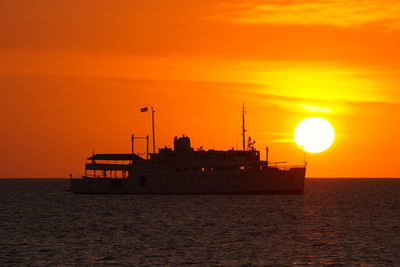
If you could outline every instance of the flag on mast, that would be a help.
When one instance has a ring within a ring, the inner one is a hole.
[[[144,107],[140,109],[140,112],[147,112],[148,111],[148,107]]]

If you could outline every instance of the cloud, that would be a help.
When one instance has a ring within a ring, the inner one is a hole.
[[[400,100],[392,91],[396,88],[396,84],[384,84],[387,79],[391,80],[396,79],[394,74],[387,78],[387,71],[373,68],[369,68],[338,63],[339,62],[315,61],[305,61],[293,62],[279,61],[270,61],[268,62],[255,62],[247,64],[246,81],[256,84],[251,90],[237,92],[239,98],[244,94],[254,102],[260,103],[260,105],[274,105],[286,110],[305,113],[316,114],[334,114],[339,115],[346,114],[350,114],[354,112],[355,103],[398,103]]]
[[[262,136],[262,140],[265,141],[276,143],[293,143],[294,141],[292,132],[258,132],[257,134],[258,136]]]
[[[363,1],[353,0],[338,0],[290,1],[274,1],[232,2],[230,3],[226,2],[216,7],[219,13],[212,18],[236,23],[251,24],[300,25],[328,25],[347,28],[350,27],[358,27],[364,25],[372,25],[392,30],[396,30],[400,28],[400,4],[398,1],[368,0]]]
[[[347,114],[352,112],[352,103],[369,102],[392,103],[399,103],[400,99],[397,93],[399,85],[398,79],[399,71],[356,66],[338,62],[326,61],[268,61],[227,60],[211,57],[153,57],[125,55],[93,55],[43,51],[36,50],[0,49],[0,53],[7,59],[0,63],[0,73],[15,73],[57,75],[65,75],[85,77],[133,79],[147,81],[168,81],[187,90],[242,99],[248,99],[260,105],[275,105],[282,109],[306,113],[316,113]],[[128,82],[120,86],[131,86]]]

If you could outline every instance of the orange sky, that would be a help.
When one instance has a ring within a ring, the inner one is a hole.
[[[147,103],[156,106],[157,146],[171,145],[174,135],[188,134],[194,147],[225,149],[240,146],[240,112],[242,101],[246,103],[248,132],[255,140],[263,158],[265,146],[270,146],[270,159],[274,161],[288,160],[295,163],[303,160],[303,153],[297,149],[292,139],[295,126],[302,119],[311,116],[320,116],[330,120],[336,131],[336,140],[331,148],[321,154],[307,154],[308,168],[306,177],[399,177],[400,125],[400,5],[399,1],[369,0],[362,1],[340,0],[288,1],[190,0],[107,1],[103,0],[60,1],[42,0],[37,1],[3,0],[0,4],[0,136],[0,177],[65,177],[70,173],[77,177],[83,173],[85,159],[94,150],[99,153],[130,152],[130,134],[143,135],[150,133],[150,114],[137,112]],[[145,148],[138,143],[138,150]]]

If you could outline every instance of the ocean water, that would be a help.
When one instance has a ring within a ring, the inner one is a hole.
[[[96,195],[75,195],[68,191],[68,180],[64,179],[0,179],[0,266],[55,266],[126,266],[149,265],[218,265],[222,266],[253,265],[338,265],[389,266],[400,265],[400,179],[307,179],[305,195]]]

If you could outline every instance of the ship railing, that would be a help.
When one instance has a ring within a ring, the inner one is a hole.
[[[94,163],[86,163],[85,170],[85,174],[82,178],[93,178],[120,179],[127,178],[129,174],[130,168],[131,170],[131,165],[126,164]]]
[[[286,162],[270,162],[269,161],[268,166],[264,160],[264,164],[261,165],[262,168],[275,168],[281,170],[288,170],[298,168],[304,168],[306,167],[306,163],[302,164],[289,164]]]
[[[98,179],[115,180],[121,180],[126,179],[128,178],[128,174],[122,175],[119,174],[114,176],[104,176],[103,174],[99,173],[100,174],[95,174],[91,173],[91,174],[82,175],[81,177],[84,179]],[[74,179],[76,178],[71,178]]]
[[[131,165],[127,164],[121,164],[103,163],[86,163],[86,169],[89,170],[123,170],[127,171],[131,169]]]

